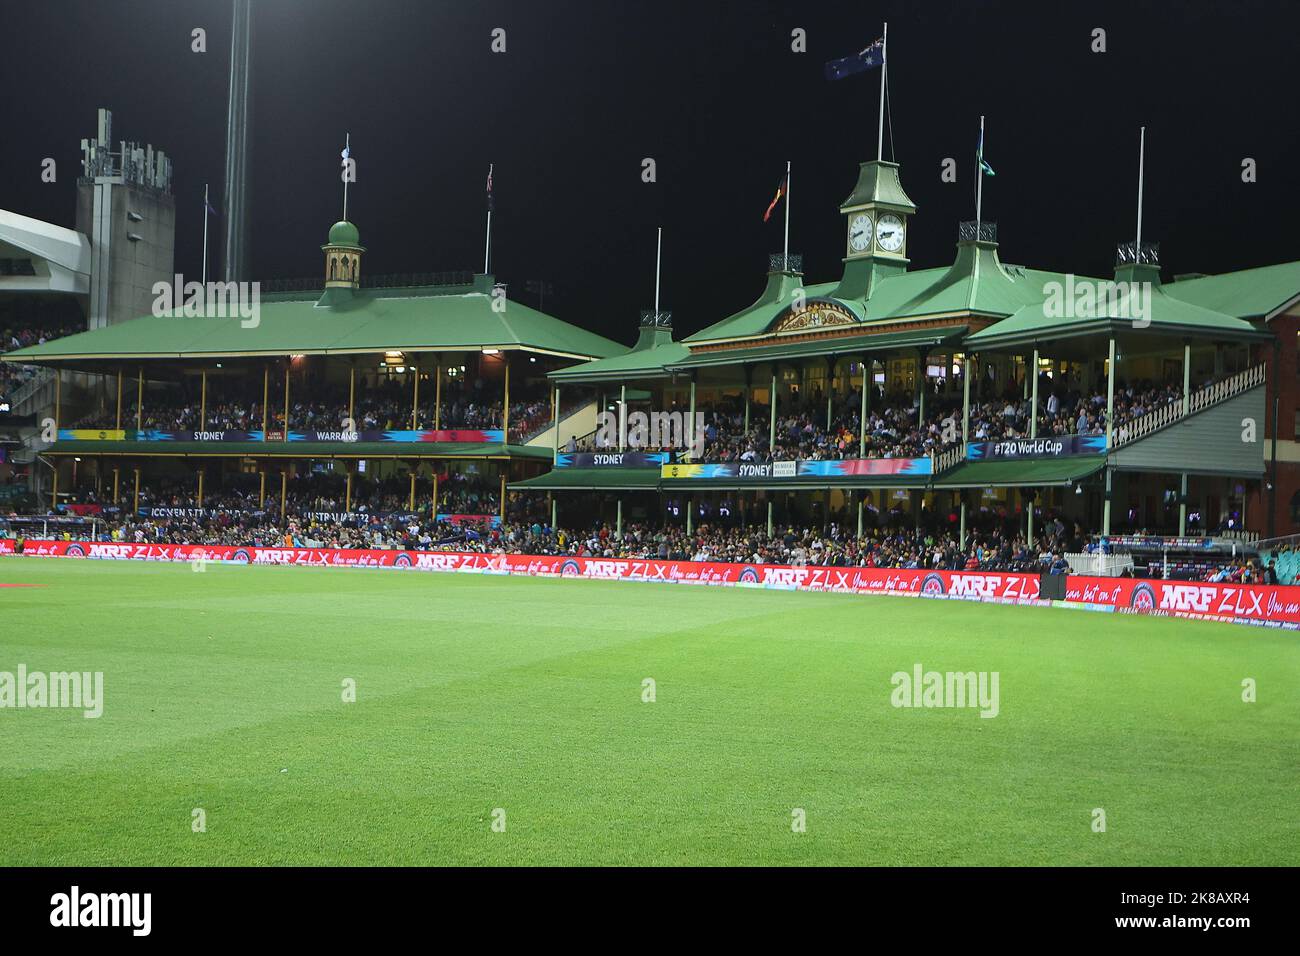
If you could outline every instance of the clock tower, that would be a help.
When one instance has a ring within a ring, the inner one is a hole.
[[[837,299],[869,299],[875,284],[883,278],[905,271],[909,261],[906,255],[908,222],[917,209],[900,186],[897,163],[877,160],[861,163],[858,183],[850,196],[839,208],[846,221],[846,248],[844,273],[840,284],[833,294]]]

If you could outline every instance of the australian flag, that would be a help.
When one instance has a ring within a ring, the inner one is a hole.
[[[854,74],[874,69],[883,65],[884,51],[883,39],[878,39],[857,54],[840,59],[829,61],[825,64],[825,75],[828,80],[836,80]]]

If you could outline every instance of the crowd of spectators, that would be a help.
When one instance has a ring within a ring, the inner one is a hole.
[[[951,570],[1068,571],[1063,557],[1065,538],[1053,527],[1030,543],[1021,536],[997,532],[971,533],[964,549],[950,532],[878,529],[859,538],[848,529],[833,525],[823,530],[791,525],[769,534],[761,527],[743,529],[701,525],[689,533],[681,528],[627,525],[621,538],[605,523],[586,529],[553,529],[542,522],[459,524],[434,521],[427,515],[407,514],[359,515],[340,520],[306,514],[281,517],[270,502],[266,510],[210,513],[202,516],[178,515],[155,519],[123,515],[100,520],[99,537],[122,542],[275,547],[284,546],[432,550],[809,566]]]
[[[954,448],[962,442],[961,402],[950,395],[928,395],[923,418],[915,395],[882,395],[876,389],[863,427],[859,392],[832,401],[829,427],[825,400],[819,395],[779,403],[774,443],[766,406],[751,404],[747,430],[743,404],[734,398],[704,411],[704,462],[840,459],[860,457],[860,436],[865,430],[865,458],[920,457]],[[251,431],[263,428],[262,394],[235,398],[209,392],[205,417],[196,394],[160,401],[146,399],[142,427],[168,431],[218,430]],[[1106,434],[1106,392],[1083,393],[1045,380],[1040,383],[1038,437]],[[503,422],[503,402],[481,397],[480,390],[466,388],[444,397],[438,410],[432,401],[418,403],[414,424],[419,428],[468,429],[499,429]],[[979,442],[1029,438],[1031,401],[1015,391],[1002,398],[971,402],[970,440]],[[413,427],[409,392],[393,384],[356,395],[351,415],[356,431],[404,430]],[[1182,400],[1181,386],[1149,382],[1119,382],[1115,393],[1115,427],[1120,435],[1127,424],[1142,415]],[[289,428],[294,431],[341,432],[348,417],[348,395],[329,393],[309,399],[290,397]],[[521,444],[550,426],[551,404],[547,397],[528,397],[510,403],[510,441]],[[77,428],[112,428],[116,410],[107,409],[74,422]],[[270,431],[283,430],[283,406],[272,400],[266,422]],[[596,450],[601,437],[598,431],[581,442],[573,442],[568,450]],[[663,444],[645,449],[685,450],[678,437],[663,436]],[[123,423],[134,425],[136,413],[133,395],[123,409]]]
[[[349,499],[345,476],[334,472],[295,476],[286,484],[285,509],[289,515],[322,513],[340,514],[346,511],[361,514],[410,513],[410,479],[398,476],[373,481],[362,475],[355,475]],[[499,484],[465,471],[443,471],[438,476],[438,511],[443,514],[496,516],[500,509]],[[206,486],[201,505],[205,510],[244,513],[276,513],[280,503],[279,484],[268,485],[263,504],[260,479],[255,475],[228,477],[220,487]],[[159,479],[141,487],[140,508],[199,509],[196,481],[192,478],[182,481]],[[432,499],[432,478],[420,474],[416,480],[416,513],[429,515]],[[76,504],[101,504],[90,487],[71,494],[67,500]]]
[[[262,396],[238,398],[209,396],[205,411],[196,395],[156,402],[146,398],[141,427],[163,431],[255,431],[263,429]],[[455,398],[441,403],[439,415],[433,402],[421,402],[417,408],[416,422],[418,429],[432,429],[436,420],[441,429],[499,429],[502,425],[502,402]],[[357,396],[352,409],[354,431],[408,430],[412,425],[410,398],[400,399],[380,393]],[[289,425],[291,431],[342,432],[349,412],[346,394],[341,400],[290,400]],[[551,411],[549,400],[510,402],[510,442],[522,443],[550,425]],[[117,409],[102,410],[78,418],[73,427],[88,429],[114,428]],[[283,403],[269,402],[266,424],[269,431],[283,430]],[[134,396],[124,403],[122,419],[124,427],[135,427],[137,409]]]
[[[840,567],[1041,572],[1063,573],[1069,570],[1065,555],[1093,551],[1101,546],[1078,525],[1047,514],[1031,543],[1014,515],[986,515],[960,545],[954,524],[930,520],[918,531],[903,514],[875,515],[860,538],[844,515],[835,515],[819,527],[804,522],[780,524],[771,536],[762,525],[703,520],[690,532],[679,526],[628,522],[620,538],[612,525],[599,523],[583,528],[549,528],[548,510],[524,493],[508,498],[505,522],[499,521],[498,486],[469,472],[449,472],[439,476],[439,515],[458,517],[439,521],[430,511],[431,480],[417,478],[417,507],[409,510],[409,481],[403,477],[372,481],[356,476],[349,508],[343,477],[334,473],[299,476],[288,484],[285,513],[281,514],[279,488],[269,488],[262,504],[256,475],[228,477],[221,488],[206,491],[200,509],[192,483],[156,481],[141,490],[140,504],[146,517],[108,506],[97,513],[95,528],[100,539],[141,543],[407,549]],[[1278,582],[1275,568],[1250,555],[1215,560],[1204,556],[1194,574],[1152,561],[1127,573],[1143,576],[1251,584]],[[94,492],[84,491],[75,498],[81,503],[96,504]]]
[[[6,320],[0,330],[0,354],[35,345],[43,344],[54,339],[85,331],[85,320],[52,313],[47,316],[40,315],[18,321],[17,317]],[[37,367],[0,361],[0,395],[7,395],[20,387],[36,375]]]
[[[824,399],[788,400],[779,404],[774,445],[766,406],[751,405],[747,430],[743,404],[735,399],[703,412],[704,448],[702,461],[713,463],[859,458],[860,451],[861,413],[860,393],[832,402],[829,428]],[[928,397],[923,421],[916,397],[895,395],[886,398],[873,394],[865,425],[865,458],[922,457],[958,446],[962,440],[961,402],[939,395]],[[1106,434],[1106,393],[1086,394],[1062,390],[1062,395],[1044,385],[1040,400],[1038,437]],[[970,438],[973,442],[1030,438],[1030,400],[1014,394],[1002,399],[971,403]],[[1118,384],[1115,397],[1116,429],[1120,429],[1137,417],[1181,400],[1181,386],[1143,382]],[[573,446],[574,450],[596,450],[599,434]],[[654,447],[659,450],[683,450],[677,438]]]
[[[621,540],[607,524],[584,530],[554,530],[536,522],[531,525],[507,526],[481,537],[473,549],[528,554],[555,554],[591,557],[854,567],[1027,571],[1066,570],[1063,558],[1066,533],[1063,526],[1053,525],[1030,544],[1021,536],[994,531],[969,534],[964,549],[952,533],[878,528],[858,538],[853,530],[833,524],[823,530],[792,525],[776,529],[770,537],[763,527],[745,528],[702,525],[688,532],[680,528],[650,528],[636,523],[625,528]]]

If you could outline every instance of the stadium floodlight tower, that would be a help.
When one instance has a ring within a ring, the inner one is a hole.
[[[247,223],[248,212],[249,138],[251,87],[251,0],[233,0],[233,11],[229,91],[228,98],[225,191],[225,248],[223,274],[225,281],[243,281],[248,278]]]
[[[150,313],[155,297],[154,282],[172,280],[174,259],[175,207],[172,191],[173,168],[170,158],[160,149],[123,140],[115,145],[112,136],[112,111],[101,108],[98,112],[97,138],[81,140],[83,174],[78,181],[76,229],[89,237],[91,250],[88,327],[93,330]]]

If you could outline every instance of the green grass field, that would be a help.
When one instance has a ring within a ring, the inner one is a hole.
[[[1300,864],[1300,636],[1250,627],[952,602],[635,583],[493,577],[384,570],[175,565],[11,557],[0,559],[0,581],[41,587],[0,587],[0,671],[103,671],[105,707],[99,720],[71,710],[0,709],[0,865],[279,864]],[[971,709],[895,709],[890,676],[920,662],[927,670],[1000,672],[1000,715],[987,720]],[[1242,702],[1242,679],[1256,679],[1258,702]],[[806,811],[806,832],[792,832],[793,809]],[[193,809],[205,811],[206,833],[192,832]],[[643,679],[656,681],[656,701],[642,702]],[[1105,810],[1106,832],[1093,832],[1093,808]],[[356,703],[341,700],[347,678],[356,681]],[[492,830],[494,808],[505,809],[505,832]]]

